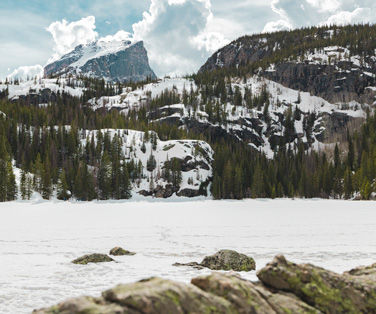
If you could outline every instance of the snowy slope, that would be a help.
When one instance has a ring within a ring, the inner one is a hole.
[[[75,68],[79,68],[85,65],[88,61],[92,59],[96,59],[106,55],[113,54],[126,49],[133,45],[132,41],[128,40],[123,40],[119,41],[97,41],[84,45],[80,45],[75,48],[72,52],[65,55],[59,60],[62,61],[71,59],[75,59],[76,61],[70,64],[70,67]]]
[[[289,107],[293,112],[298,109],[304,114],[316,112],[318,116],[313,128],[320,131],[313,134],[315,139],[314,148],[318,150],[333,145],[320,143],[315,136],[325,130],[320,115],[338,113],[354,118],[364,119],[366,115],[366,109],[371,108],[367,105],[362,105],[354,101],[349,103],[338,103],[332,104],[320,97],[314,96],[309,93],[291,89],[277,83],[261,77],[253,76],[244,83],[242,78],[232,78],[232,89],[238,88],[243,96],[246,88],[251,91],[253,96],[259,96],[264,86],[270,95],[268,112],[271,120],[271,125],[275,125],[273,135],[284,136],[284,127],[280,122],[280,115],[285,115]],[[250,143],[251,146],[266,153],[269,158],[273,157],[274,153],[270,146],[268,137],[264,134],[269,126],[258,117],[264,115],[262,108],[260,112],[255,108],[249,109],[245,106],[236,106],[230,102],[221,105],[226,117],[226,122],[213,124],[208,119],[208,114],[198,106],[196,112],[183,104],[176,104],[159,108],[159,111],[163,113],[163,117],[155,120],[153,122],[165,121],[171,118],[179,118],[182,128],[186,119],[193,118],[200,122],[221,128],[233,134],[241,140],[240,133],[245,131],[261,137],[261,146]],[[188,92],[191,90],[196,91],[197,87],[193,82],[183,79],[166,79],[157,83],[149,84],[135,91],[124,91],[122,95],[111,97],[105,97],[89,100],[95,110],[104,107],[108,109],[115,107],[125,113],[132,109],[136,109],[145,104],[149,98],[154,98],[166,90],[175,92],[181,95],[184,89]],[[263,129],[262,133],[258,135],[253,125],[246,122],[257,118]],[[294,121],[294,126],[297,134],[303,134],[303,118],[298,121]],[[173,111],[172,115],[166,115],[167,110]],[[306,142],[308,138],[302,137],[302,141]]]
[[[108,109],[115,107],[122,111],[123,113],[127,114],[130,109],[137,108],[145,104],[148,98],[154,98],[160,95],[165,91],[175,91],[177,94],[182,95],[184,90],[189,93],[191,89],[195,91],[197,88],[193,80],[181,78],[165,78],[155,83],[146,84],[146,85],[133,91],[131,89],[125,88],[122,94],[120,95],[110,97],[106,96],[97,99],[95,98],[88,101],[92,105],[93,111],[104,107]]]
[[[8,98],[12,100],[13,99],[17,99],[21,96],[25,96],[29,94],[36,94],[46,89],[52,90],[50,91],[57,94],[58,90],[61,94],[64,90],[64,92],[69,94],[75,97],[79,97],[83,95],[84,87],[83,82],[79,80],[75,80],[74,88],[69,86],[68,85],[69,78],[51,79],[44,79],[40,78],[38,79],[34,79],[27,81],[21,81],[18,85],[14,84],[10,84],[8,85],[4,84],[0,84],[0,91],[5,90],[8,88],[9,94]]]
[[[141,161],[143,168],[144,178],[133,183],[133,192],[150,191],[150,181],[152,177],[154,182],[154,187],[161,186],[163,189],[169,183],[163,179],[161,175],[165,166],[165,162],[174,158],[178,158],[179,160],[190,159],[187,164],[189,169],[188,171],[182,171],[182,183],[180,184],[179,191],[186,189],[198,191],[201,183],[209,180],[212,176],[212,162],[214,153],[209,144],[203,141],[185,140],[178,140],[162,141],[157,138],[157,144],[154,150],[150,141],[145,141],[145,133],[132,130],[125,130],[105,129],[101,131],[103,135],[108,134],[111,141],[116,133],[122,141],[122,152],[128,161],[133,160],[136,164]],[[89,140],[90,141],[93,135],[96,142],[98,131],[87,131],[81,134],[83,148]],[[151,172],[147,170],[147,161],[152,153],[157,163],[155,170]],[[153,135],[157,136],[156,133],[149,131],[149,139]],[[142,151],[142,144],[145,143],[145,152]],[[209,189],[207,194],[210,195]]]

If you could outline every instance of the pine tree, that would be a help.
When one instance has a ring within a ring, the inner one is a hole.
[[[243,184],[242,171],[240,166],[239,165],[235,167],[234,184],[234,190],[235,198],[237,199],[241,199],[244,197],[243,190]]]
[[[45,199],[49,199],[52,193],[52,189],[51,170],[49,153],[48,149],[45,155],[45,159],[42,168],[41,188],[42,196]]]
[[[84,189],[85,191],[84,184],[84,171],[82,163],[81,163],[78,168],[74,183],[74,197],[78,200],[85,200]]]
[[[225,168],[223,173],[222,188],[222,197],[226,199],[230,199],[234,198],[234,178],[233,169],[230,161],[228,161]]]
[[[21,169],[20,187],[21,198],[22,200],[26,200],[27,199],[26,184],[26,173],[24,169]]]
[[[41,160],[40,153],[38,153],[37,156],[34,166],[34,178],[33,176],[34,182],[34,188],[37,192],[41,192],[42,186],[42,176],[43,168]]]
[[[7,152],[6,147],[5,141],[6,139],[5,135],[0,135],[0,202],[3,202],[7,200],[7,191],[8,171],[8,165],[7,161],[9,157]]]
[[[152,172],[156,167],[156,161],[154,156],[152,152],[151,153],[147,161],[147,171]]]
[[[99,184],[98,182],[99,192],[99,198],[103,200],[108,200],[111,196],[111,180],[112,170],[111,161],[107,151],[104,151],[101,161],[99,169],[98,178]]]
[[[122,163],[121,170],[121,177],[120,198],[123,199],[127,199],[131,198],[131,191],[132,189],[129,177],[128,168],[124,158]]]
[[[15,177],[13,170],[12,164],[9,160],[8,164],[8,168],[7,189],[7,201],[11,201],[16,199],[17,198],[18,190],[16,182]]]
[[[172,161],[171,177],[172,185],[175,187],[179,187],[182,181],[182,174],[181,170],[180,161],[176,158],[175,157]]]
[[[265,189],[264,178],[260,163],[261,162],[258,162],[253,176],[252,185],[252,198],[261,198],[265,197]]]
[[[350,169],[348,168],[347,168],[344,175],[344,193],[345,199],[349,199],[352,196],[353,190],[352,178]]]
[[[60,174],[58,183],[57,188],[57,198],[60,200],[64,200],[64,201],[69,199],[68,186],[66,178],[66,174],[64,169],[63,168]]]

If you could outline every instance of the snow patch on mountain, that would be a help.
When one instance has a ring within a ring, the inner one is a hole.
[[[99,58],[103,56],[111,54],[115,54],[120,51],[124,50],[132,46],[135,42],[130,41],[132,40],[110,41],[99,40],[85,45],[80,45],[76,47],[73,51],[63,56],[59,61],[67,60],[73,58],[77,60],[69,65],[69,67],[76,68],[78,69],[86,64],[90,60]]]
[[[160,95],[166,91],[174,91],[181,96],[185,92],[190,93],[191,90],[196,92],[197,88],[193,80],[182,78],[165,78],[157,82],[148,84],[133,90],[126,87],[121,95],[113,96],[106,96],[99,98],[94,98],[89,100],[89,104],[91,104],[93,111],[104,107],[108,109],[115,107],[125,113],[134,108],[138,108],[146,103],[148,99],[152,99]]]
[[[169,184],[163,177],[163,172],[165,168],[165,163],[175,158],[185,162],[186,168],[182,170],[182,180],[177,192],[187,189],[197,191],[202,183],[209,181],[212,176],[212,164],[214,152],[209,144],[203,141],[191,140],[179,140],[161,141],[155,132],[149,131],[147,138],[144,132],[124,129],[102,129],[104,130],[81,131],[81,143],[83,148],[90,143],[92,136],[96,144],[97,140],[98,132],[102,132],[103,136],[107,136],[112,140],[116,134],[121,139],[122,143],[121,150],[127,161],[132,161],[137,165],[140,161],[143,167],[143,177],[132,182],[132,190],[137,193],[141,191],[145,191],[149,192],[151,189],[151,180],[153,180],[154,189],[158,186],[165,188]],[[155,169],[148,171],[147,166],[147,162],[151,155],[154,156],[156,163]],[[210,189],[207,189],[208,195],[210,195]],[[154,136],[155,142],[151,143]]]
[[[74,84],[71,84],[71,79],[67,78],[60,78],[59,80],[55,79],[35,79],[26,81],[22,81],[17,84],[0,84],[0,91],[3,91],[7,89],[9,93],[8,98],[11,100],[15,100],[22,96],[26,96],[30,94],[35,94],[40,92],[46,89],[50,89],[54,93],[60,92],[60,93],[64,92],[69,94],[75,97],[81,97],[85,88],[83,82],[76,79]]]

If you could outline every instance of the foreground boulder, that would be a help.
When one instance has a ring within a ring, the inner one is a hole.
[[[120,285],[110,290],[103,292],[101,298],[81,298],[68,300],[56,306],[44,310],[34,311],[35,314],[65,314],[94,313],[109,313],[113,314],[138,313],[148,314],[155,313],[172,313],[176,314],[191,313],[236,313],[231,303],[224,299],[203,291],[194,285],[190,285],[157,278],[152,278],[132,284],[124,285]]]
[[[376,313],[376,264],[371,266],[358,268],[340,275],[309,264],[298,265],[287,261],[283,256],[277,256],[274,260],[258,273],[260,281],[256,283],[242,279],[238,273],[232,272],[225,273],[215,272],[208,276],[202,276],[192,279],[191,284],[186,284],[158,278],[147,279],[133,284],[121,285],[106,291],[99,298],[83,297],[68,300],[48,309],[34,311],[35,314],[80,314],[85,313],[100,314],[126,314],[178,313],[269,314],[304,313],[317,314],[328,313]]]
[[[276,313],[280,314],[293,313],[322,313],[294,296],[282,293],[272,293],[258,284],[242,279],[237,272],[231,272],[226,274],[214,273],[209,276],[204,276],[192,279],[191,283],[205,291],[224,298],[232,304],[235,308],[237,313],[247,313],[268,314],[272,314]]]
[[[120,247],[116,247],[112,249],[111,249],[109,253],[109,255],[118,256],[130,255],[134,255],[137,253],[131,252]]]
[[[342,275],[337,274],[309,264],[303,264],[299,265],[289,262],[282,256],[278,256],[264,268],[258,272],[257,276],[264,285],[280,291],[291,292],[305,302],[325,313],[376,313],[376,265],[356,269]]]
[[[254,283],[241,279],[237,273],[214,273],[209,276],[198,277],[192,280],[192,284],[185,284],[157,278],[148,279],[132,284],[118,286],[102,293],[101,298],[82,297],[68,300],[48,309],[34,311],[34,314],[79,314],[83,313],[120,314],[130,313],[134,314],[173,313],[191,313],[256,314],[321,313],[293,296],[278,293],[274,294]]]
[[[114,261],[112,258],[104,254],[99,254],[95,253],[93,254],[85,255],[77,259],[72,261],[72,263],[77,264],[86,265],[89,263],[111,262]]]
[[[183,264],[180,263],[176,263],[172,266],[189,266],[193,267],[197,269],[201,269],[205,267],[214,270],[226,270],[243,271],[247,271],[255,270],[256,265],[254,259],[245,255],[232,250],[221,250],[213,255],[205,257],[201,263],[192,262]]]

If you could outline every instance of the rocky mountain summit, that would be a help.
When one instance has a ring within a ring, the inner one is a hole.
[[[259,282],[253,282],[242,279],[238,273],[232,272],[223,273],[215,272],[208,276],[202,276],[191,279],[191,284],[185,284],[159,278],[150,278],[133,284],[121,285],[106,291],[99,298],[83,297],[68,300],[48,309],[34,311],[33,314],[98,313],[233,313],[275,314],[298,313],[376,313],[375,297],[376,289],[376,263],[368,267],[361,267],[340,275],[309,264],[302,264],[298,265],[288,261],[282,256],[276,256],[272,262],[258,272]]]
[[[156,76],[150,67],[147,52],[142,41],[134,43],[130,41],[115,41],[111,42],[103,41],[98,41],[85,45],[79,45],[71,52],[65,55],[60,59],[48,65],[44,68],[44,75],[47,77],[67,73],[102,78],[109,82],[142,81],[148,78],[155,80]]]

